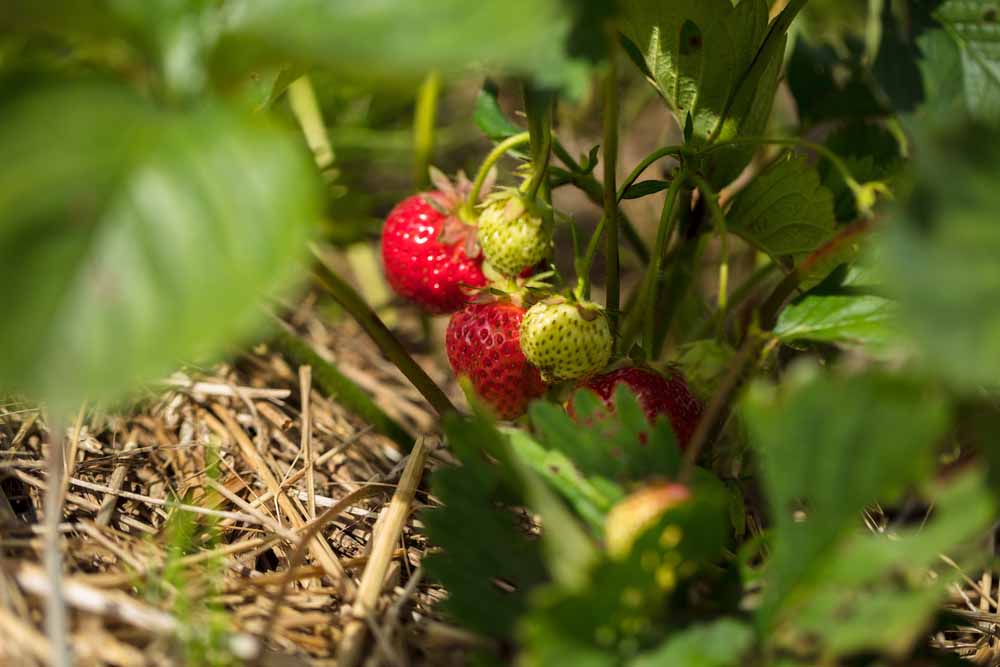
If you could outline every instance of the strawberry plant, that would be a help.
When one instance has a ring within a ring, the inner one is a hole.
[[[931,665],[998,651],[994,568],[1000,463],[995,444],[1000,367],[1000,232],[993,220],[1000,196],[1000,15],[991,0],[902,0],[838,3],[821,0],[513,0],[350,3],[334,0],[33,3],[14,0],[0,7],[0,351],[0,390],[45,407],[51,435],[46,521],[51,659],[68,665],[61,593],[59,504],[65,500],[62,432],[83,404],[117,411],[179,366],[239,356],[239,345],[263,341],[316,373],[316,387],[385,437],[397,461],[419,436],[439,436],[448,450],[429,479],[419,520],[430,546],[412,586],[440,586],[435,621],[462,627],[463,659],[488,664],[623,666]],[[419,427],[397,422],[422,408],[384,409],[386,391],[312,349],[304,338],[312,310],[365,334],[434,414]]]

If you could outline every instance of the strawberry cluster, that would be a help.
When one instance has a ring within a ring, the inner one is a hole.
[[[467,378],[478,397],[501,419],[512,420],[522,415],[530,402],[544,395],[551,384],[566,383],[591,389],[610,406],[615,386],[623,384],[636,394],[651,423],[660,415],[667,415],[682,445],[687,443],[701,413],[700,404],[677,373],[667,377],[647,368],[625,368],[602,373],[612,357],[613,337],[607,315],[598,304],[552,294],[551,289],[526,289],[533,269],[550,256],[552,248],[552,216],[545,216],[516,189],[499,189],[476,207],[466,205],[470,183],[461,176],[455,185],[435,173],[435,190],[409,197],[395,206],[386,219],[382,237],[382,254],[387,280],[396,293],[431,314],[452,314],[446,333],[446,353],[456,376]]]

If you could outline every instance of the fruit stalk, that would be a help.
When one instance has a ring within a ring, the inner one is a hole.
[[[527,202],[535,202],[541,187],[545,184],[551,152],[552,138],[551,133],[554,99],[552,93],[537,91],[526,85],[525,90],[525,106],[529,124],[529,131],[532,155],[532,175],[525,189]]]
[[[433,150],[438,100],[441,88],[441,77],[439,72],[435,70],[429,73],[421,84],[418,90],[414,116],[414,178],[417,189],[425,189],[429,184],[428,168]]]
[[[619,222],[618,217],[616,175],[618,147],[618,89],[615,45],[617,41],[614,35],[610,35],[608,60],[605,84],[603,149],[603,171],[604,191],[603,196],[604,218],[606,222],[606,298],[605,307],[612,326],[612,331],[616,330],[620,304]]]
[[[719,203],[719,196],[707,181],[697,174],[692,173],[690,178],[700,192],[702,198],[706,203],[716,225],[716,231],[720,239],[722,255],[719,272],[719,281],[717,301],[717,308],[720,315],[717,336],[721,338],[722,330],[722,324],[725,320],[725,316],[727,305],[728,287],[729,243],[725,215]]]
[[[523,132],[512,136],[497,144],[484,160],[477,173],[468,196],[465,201],[460,211],[462,219],[471,224],[476,221],[475,207],[479,200],[481,191],[490,171],[497,161],[509,151],[530,141],[530,132]]]
[[[665,198],[651,260],[643,285],[633,311],[628,313],[622,329],[619,350],[624,354],[628,354],[628,349],[643,324],[647,341],[651,341],[653,337],[657,295],[662,265],[667,246],[675,228],[679,212],[678,200],[680,192],[687,178],[686,171],[675,175]]]
[[[316,278],[333,297],[362,327],[374,341],[385,355],[406,377],[440,415],[457,411],[455,407],[444,393],[415,361],[373,310],[368,306],[352,287],[348,284],[327,265],[321,253],[314,245],[312,249],[314,255],[319,261],[315,268]]]

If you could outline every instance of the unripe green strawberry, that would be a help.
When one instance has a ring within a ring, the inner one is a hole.
[[[583,378],[602,370],[607,364],[612,352],[613,341],[607,317],[603,309],[595,303],[574,303],[559,296],[536,304],[527,311],[522,322],[520,340],[522,349],[528,361],[539,369],[544,379],[548,382]]]
[[[616,559],[627,555],[636,539],[645,531],[654,525],[665,512],[686,502],[691,498],[691,491],[686,485],[670,482],[658,482],[645,487],[631,494],[612,507],[605,520],[605,541],[608,553]]]
[[[493,268],[506,276],[514,277],[548,257],[551,251],[553,238],[552,225],[546,223],[543,218],[530,212],[516,191],[508,189],[499,192],[488,199],[478,219],[478,241],[484,257]]]

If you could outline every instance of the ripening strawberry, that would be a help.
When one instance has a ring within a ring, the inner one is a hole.
[[[704,410],[703,404],[691,391],[683,375],[673,370],[668,377],[650,369],[639,366],[619,369],[592,377],[583,386],[598,395],[609,408],[613,408],[612,400],[618,384],[625,384],[634,394],[651,425],[661,414],[667,417],[677,438],[679,446],[683,449],[689,444]]]
[[[419,305],[430,314],[442,314],[456,311],[474,298],[473,290],[488,284],[481,268],[483,259],[477,245],[475,228],[464,223],[457,214],[461,201],[460,193],[453,188],[414,195],[400,202],[388,215],[383,229],[381,247],[385,274],[390,285],[397,294]]]
[[[690,488],[682,484],[671,482],[657,482],[636,491],[614,505],[607,515],[605,521],[605,541],[609,555],[615,558],[620,558],[628,555],[635,541],[644,531],[649,529],[666,512],[690,500],[692,496]]]
[[[543,218],[528,211],[524,203],[516,191],[508,189],[498,192],[489,198],[479,217],[478,226],[478,241],[487,262],[499,272],[506,276],[513,277],[534,266],[550,255],[553,241],[553,231]]]
[[[584,378],[603,369],[607,364],[612,352],[613,340],[607,316],[601,307],[593,303],[575,303],[561,297],[555,297],[535,304],[528,310],[521,325],[521,346],[526,358],[541,371],[542,377],[549,382]]]
[[[525,310],[511,302],[472,303],[452,315],[446,334],[446,351],[455,375],[468,377],[480,398],[492,407],[499,419],[514,419],[524,413],[530,401],[543,395],[547,389],[537,369],[528,363],[520,347],[520,328]]]

